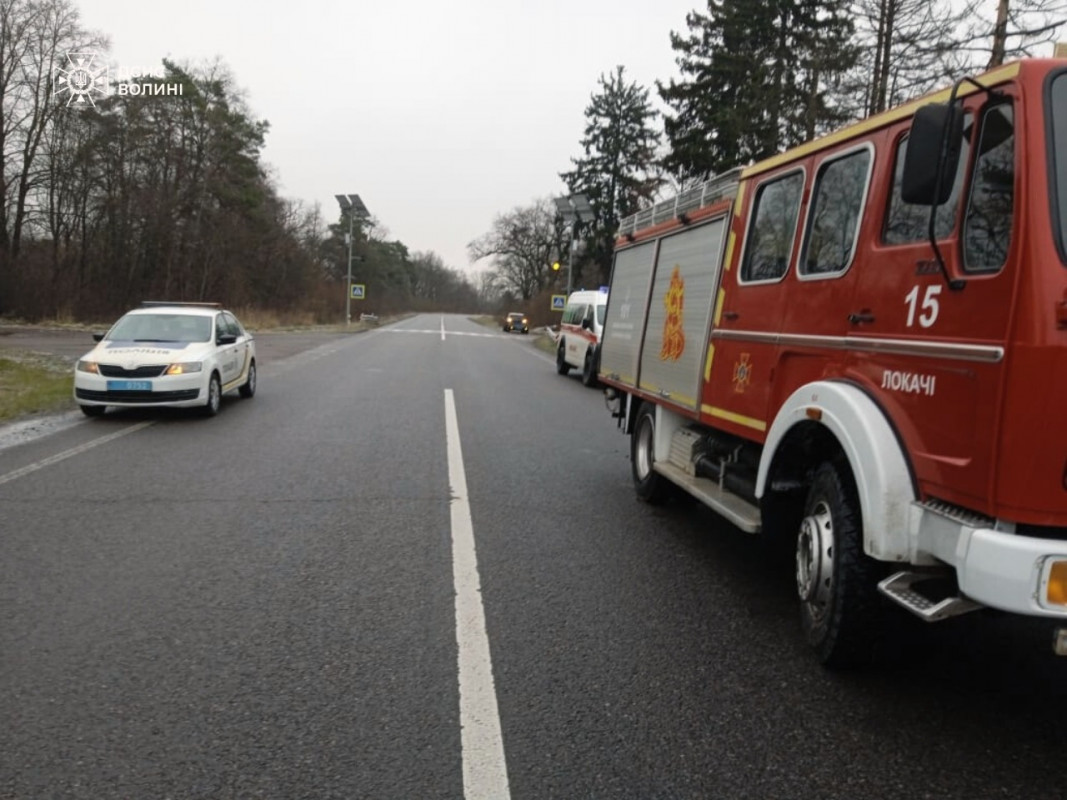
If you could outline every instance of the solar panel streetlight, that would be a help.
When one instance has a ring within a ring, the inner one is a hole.
[[[594,212],[586,195],[582,193],[554,199],[557,211],[571,232],[570,252],[567,287],[568,296],[572,290],[574,257],[577,243],[576,236],[578,225],[588,222],[592,222],[595,218]]]
[[[349,221],[349,231],[346,237],[348,248],[348,258],[346,301],[346,325],[351,325],[352,266],[353,238],[353,226],[355,218],[365,219],[370,217],[370,213],[358,194],[352,195],[338,195],[334,196],[338,202],[343,214],[347,216]]]

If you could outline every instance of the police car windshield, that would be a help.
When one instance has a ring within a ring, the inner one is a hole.
[[[176,314],[131,314],[120,319],[108,334],[106,339],[148,342],[205,342],[210,340],[211,332],[211,321],[210,317]]]

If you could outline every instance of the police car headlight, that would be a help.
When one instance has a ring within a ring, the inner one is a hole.
[[[202,362],[185,362],[171,364],[164,373],[166,375],[180,375],[201,372],[203,367]]]
[[[77,371],[81,371],[95,374],[99,374],[98,364],[95,362],[84,360],[79,360],[76,367]]]

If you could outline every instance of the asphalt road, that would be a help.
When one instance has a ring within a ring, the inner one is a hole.
[[[897,657],[866,671],[834,675],[818,667],[802,642],[790,574],[768,567],[754,541],[695,504],[645,507],[632,494],[627,439],[616,431],[598,392],[560,375],[528,337],[491,331],[458,316],[423,315],[358,336],[334,336],[276,351],[261,338],[259,391],[252,401],[228,396],[215,419],[162,411],[110,413],[0,448],[0,790],[2,798],[1010,798],[1063,796],[1067,745],[1067,664],[1051,657],[1047,628],[984,612],[932,627],[907,626]]]

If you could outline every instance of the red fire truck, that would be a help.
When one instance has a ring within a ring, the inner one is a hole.
[[[804,633],[820,660],[830,667],[866,661],[878,649],[890,600],[930,622],[982,607],[1053,620],[1055,652],[1067,655],[1067,418],[1059,404],[1067,400],[1067,59],[1015,62],[748,167],[732,171],[621,222],[599,363],[609,407],[630,440],[633,478],[638,497],[654,504],[683,489],[745,530],[794,551]]]

